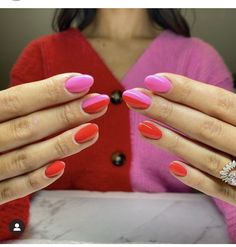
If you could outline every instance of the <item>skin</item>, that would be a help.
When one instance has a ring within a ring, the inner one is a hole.
[[[156,37],[160,34],[161,30],[159,26],[152,24],[145,9],[98,9],[96,17],[93,23],[84,30],[83,33],[89,41],[92,46],[100,56],[110,70],[117,79],[121,80],[144,51],[153,40]]]
[[[63,74],[37,82],[33,82],[14,87],[6,90],[0,91],[0,165],[0,204],[25,196],[46,187],[58,179],[63,174],[63,170],[59,175],[49,179],[45,175],[45,168],[54,161],[79,152],[84,149],[94,144],[98,138],[98,135],[92,140],[82,144],[78,144],[74,142],[74,135],[86,122],[104,115],[107,109],[95,114],[86,114],[81,108],[81,102],[87,97],[91,97],[86,92],[73,94],[68,92],[64,89],[64,82],[74,74]],[[141,9],[99,9],[95,21],[83,31],[85,35],[107,64],[117,78],[121,78],[147,46],[159,32],[153,26],[148,18],[146,11]],[[66,131],[46,141],[40,141],[35,144],[33,142],[61,131]],[[131,52],[127,55],[127,49]]]
[[[83,144],[75,144],[73,137],[75,133],[83,124],[104,114],[107,109],[97,114],[88,115],[81,110],[81,101],[86,97],[90,97],[87,92],[74,94],[68,93],[64,88],[64,82],[73,74],[63,74],[42,81],[29,83],[5,90],[0,92],[0,149],[3,153],[0,157],[0,204],[22,197],[45,187],[57,180],[63,173],[49,179],[44,174],[46,168],[52,160],[56,160],[79,152],[95,143],[98,137]],[[205,193],[236,205],[236,188],[223,183],[219,178],[219,172],[235,155],[235,145],[234,141],[236,118],[235,119],[236,98],[234,94],[213,86],[194,81],[178,75],[163,74],[173,82],[173,88],[169,93],[156,94],[146,89],[138,89],[152,97],[152,105],[146,110],[131,109],[167,124],[188,135],[192,140],[182,136],[155,123],[163,132],[162,138],[158,140],[153,140],[143,137],[147,141],[176,154],[184,159],[186,163],[179,162],[187,169],[187,175],[183,177],[175,177],[185,184]],[[141,9],[100,9],[95,20],[83,32],[98,53],[118,80],[122,78],[152,40],[160,33],[161,29],[154,27],[148,18],[146,11]],[[32,144],[35,141],[54,133],[65,130],[65,132],[51,139]],[[206,98],[209,103],[205,104]],[[60,103],[60,106],[53,106]]]
[[[187,170],[187,175],[183,177],[174,176],[185,184],[198,190],[208,195],[218,198],[235,205],[236,203],[236,191],[235,187],[226,184],[219,179],[219,171],[230,161],[236,152],[234,138],[235,131],[236,120],[235,116],[236,104],[236,97],[234,94],[222,89],[186,78],[178,75],[168,74],[163,74],[173,82],[173,87],[170,92],[157,95],[148,90],[140,89],[149,95],[153,98],[152,105],[148,110],[138,110],[130,107],[131,110],[139,111],[140,113],[171,126],[193,139],[188,139],[155,123],[163,131],[163,137],[156,141],[142,136],[146,141],[171,152],[184,159],[187,163],[180,162]],[[120,81],[126,73],[132,66],[148,45],[163,30],[158,26],[154,26],[149,19],[146,10],[142,9],[100,9],[95,20],[84,32],[93,47],[103,59],[107,66]],[[130,53],[127,57],[127,49]],[[207,98],[208,104],[205,104]],[[201,121],[200,126],[198,121]]]
[[[81,103],[86,98],[91,97],[91,94],[86,95],[87,91],[80,93],[70,93],[63,87],[66,80],[79,73],[56,75],[55,76],[45,80],[24,84],[7,89],[0,92],[0,103],[1,107],[0,112],[0,152],[3,153],[0,157],[0,204],[22,197],[41,189],[49,185],[58,179],[63,173],[63,172],[52,178],[45,177],[45,169],[54,161],[79,152],[95,143],[98,138],[98,134],[91,140],[81,144],[74,142],[74,136],[76,132],[90,121],[101,116],[106,112],[107,108],[96,114],[87,114],[82,110]],[[34,142],[58,132],[64,132],[56,136],[45,141]],[[61,106],[54,106],[59,104]]]
[[[174,74],[164,73],[162,75],[169,79],[172,83],[172,89],[167,93],[156,93],[145,89],[137,88],[139,90],[150,96],[152,100],[151,106],[144,110],[140,110],[129,107],[133,110],[137,111],[146,116],[172,127],[188,137],[186,137],[162,126],[156,122],[152,122],[162,131],[163,135],[159,140],[155,140],[141,136],[147,141],[158,147],[162,148],[171,152],[184,159],[185,163],[176,161],[187,169],[187,175],[183,177],[173,175],[185,184],[206,194],[225,201],[236,206],[236,187],[225,183],[221,181],[219,173],[226,164],[232,160],[236,152],[235,142],[236,134],[236,119],[235,115],[236,109],[236,98],[235,94],[221,88],[189,79],[189,78]],[[207,98],[207,104],[205,103]]]

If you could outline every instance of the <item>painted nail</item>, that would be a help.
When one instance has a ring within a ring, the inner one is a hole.
[[[63,171],[65,167],[65,163],[62,161],[55,161],[55,162],[48,166],[45,171],[45,175],[49,178],[54,177],[58,175]]]
[[[154,139],[160,139],[162,136],[162,131],[156,126],[150,122],[146,121],[145,121],[141,123],[139,123],[138,128],[142,135],[149,138]]]
[[[101,111],[106,107],[107,107],[110,101],[110,100],[109,96],[108,96],[104,94],[100,95],[96,95],[92,97],[87,99],[83,102],[82,107],[85,112],[90,114],[92,113],[96,113]]]
[[[150,90],[156,92],[164,93],[168,92],[172,88],[172,84],[166,77],[159,75],[150,75],[146,77],[144,81],[145,86]]]
[[[140,109],[145,109],[149,107],[151,103],[151,98],[145,94],[137,90],[133,89],[129,90],[127,90],[123,93],[122,97],[126,103],[130,105],[132,107]]]
[[[172,162],[169,166],[169,170],[177,176],[183,177],[187,175],[187,171],[185,167],[184,167],[180,164],[176,162]]]
[[[87,125],[82,128],[75,134],[74,138],[77,143],[83,143],[88,141],[94,138],[98,132],[98,130],[99,130],[97,125],[91,123]]]
[[[65,82],[65,87],[69,92],[73,93],[77,93],[81,92],[85,90],[87,90],[93,85],[94,81],[93,77],[89,75],[85,75],[81,74],[82,75],[75,76],[69,79]]]

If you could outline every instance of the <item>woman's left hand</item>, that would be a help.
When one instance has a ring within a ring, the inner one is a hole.
[[[145,121],[138,126],[140,132],[147,141],[159,147],[166,149],[180,157],[186,162],[174,161],[169,165],[170,170],[173,175],[185,184],[214,197],[221,199],[232,204],[236,205],[236,169],[233,164],[225,173],[225,177],[231,172],[231,179],[229,179],[234,185],[222,181],[221,172],[226,165],[233,160],[236,155],[236,95],[224,89],[190,79],[179,75],[163,73],[147,77],[145,80],[145,85],[149,90],[141,88],[137,88],[125,91],[123,94],[123,98],[130,108],[137,111],[146,116],[158,121],[175,129],[177,131],[173,131],[153,121]]]

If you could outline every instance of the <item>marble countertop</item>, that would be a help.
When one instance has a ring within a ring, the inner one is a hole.
[[[167,193],[163,194],[129,193],[111,192],[107,193],[72,191],[42,191],[32,200],[30,225],[23,235],[22,239],[12,242],[15,243],[110,243],[230,243],[227,234],[223,218],[212,201],[207,196],[200,194],[183,194]]]

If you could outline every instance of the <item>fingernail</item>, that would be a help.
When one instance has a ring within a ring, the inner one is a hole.
[[[127,90],[123,93],[122,97],[126,103],[130,105],[132,107],[140,109],[145,109],[149,107],[151,103],[151,98],[145,94],[137,90],[131,89],[133,90]]]
[[[187,171],[185,167],[184,167],[180,164],[176,162],[172,162],[169,166],[169,170],[177,176],[183,177],[187,175]]]
[[[92,113],[96,113],[101,111],[106,107],[107,107],[110,101],[110,97],[104,94],[103,94],[101,95],[97,95],[87,99],[83,102],[82,107],[85,112],[90,114]]]
[[[95,124],[91,124],[91,123],[87,125],[82,128],[75,134],[74,138],[77,143],[83,143],[88,141],[94,138],[98,132],[98,130],[99,130],[97,125]]]
[[[80,74],[82,75],[75,76],[69,79],[65,82],[65,87],[69,92],[73,93],[77,93],[81,92],[85,90],[87,90],[93,85],[94,81],[93,77],[89,75],[84,75]]]
[[[162,131],[156,126],[150,122],[144,121],[143,123],[139,123],[138,128],[142,135],[149,138],[154,139],[160,139],[162,136]]]
[[[145,86],[150,90],[156,92],[165,93],[169,91],[172,87],[172,83],[165,77],[161,75],[150,75],[146,77],[144,81]]]
[[[54,177],[58,175],[63,171],[65,167],[65,163],[62,161],[55,161],[55,162],[48,166],[45,171],[45,175],[49,178]]]

